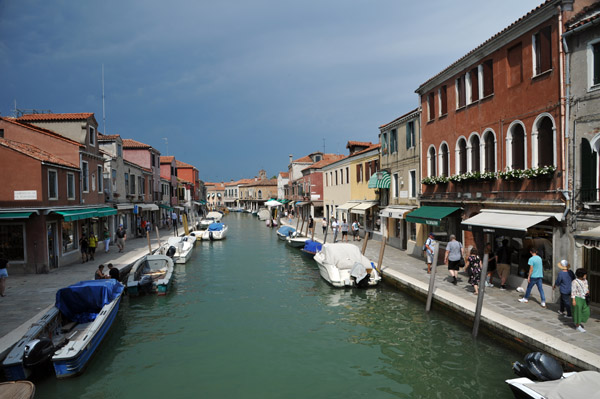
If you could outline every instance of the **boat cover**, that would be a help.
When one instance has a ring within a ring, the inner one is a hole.
[[[316,241],[308,240],[306,240],[305,243],[304,249],[305,251],[315,253],[321,250],[322,246],[322,244]]]
[[[79,323],[84,323],[93,321],[102,308],[107,304],[111,302],[121,294],[123,290],[123,285],[113,279],[107,279],[105,280],[98,280],[82,281],[57,291],[55,305],[63,314],[66,318]]]
[[[582,371],[574,374],[566,378],[552,381],[530,383],[522,384],[538,393],[543,397],[549,399],[558,399],[585,398],[598,398],[600,390],[600,373],[595,371]]]
[[[351,271],[350,275],[355,278],[357,282],[361,281],[367,274],[366,269],[364,265],[358,262],[356,262],[353,267]]]
[[[224,228],[224,224],[220,223],[213,223],[209,225],[208,230],[209,231],[222,231]]]
[[[211,218],[219,220],[221,219],[223,215],[219,212],[212,211],[208,213],[206,217],[209,218]]]
[[[277,232],[281,235],[286,236],[286,237],[289,236],[296,231],[293,227],[287,226],[283,226],[279,228]]]
[[[363,255],[358,247],[352,244],[346,243],[337,243],[323,244],[321,251],[320,251],[323,256],[324,262],[335,265],[339,269],[353,269],[356,263],[360,263],[367,269],[372,267],[371,262]]]

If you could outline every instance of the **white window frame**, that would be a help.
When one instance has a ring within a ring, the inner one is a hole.
[[[104,190],[103,183],[103,166],[101,165],[97,165],[97,175],[98,173],[97,182],[97,191],[99,194],[103,194],[103,188]]]
[[[442,102],[441,87],[439,87],[437,93],[438,91],[438,117],[440,117],[443,115],[442,112]]]
[[[430,153],[432,148],[434,152],[433,157],[436,158],[437,156],[437,152],[436,148],[432,143],[427,150],[427,176],[429,177],[433,177],[437,175],[437,171],[432,171],[431,168],[431,162],[432,156]],[[437,159],[436,160],[436,169],[439,169]]]
[[[448,176],[451,176],[450,161],[451,156],[450,155],[450,148],[449,144],[445,141],[442,141],[440,144],[437,155],[438,157],[437,167],[438,171],[438,175],[441,176],[443,175],[443,170],[442,163],[443,159],[442,146],[445,144],[448,149],[447,156],[447,166]]]
[[[405,129],[406,134],[410,136],[410,142],[411,140],[410,147],[407,149],[412,149],[416,147],[416,143],[415,145],[416,139],[416,125],[415,120],[411,120],[406,122]],[[412,130],[409,135],[409,131],[408,126],[412,126]],[[441,105],[440,108],[441,110]]]
[[[587,51],[586,49],[587,56],[588,82],[588,91],[600,90],[600,82],[594,85],[593,78],[594,72],[593,67],[594,69],[594,63],[593,46],[600,43],[600,38],[595,39],[591,40],[587,43]]]
[[[67,195],[67,199],[70,200],[74,200],[76,199],[75,188],[75,176],[73,172],[67,172],[66,181]],[[69,177],[73,178],[72,179],[72,191],[73,195],[71,197],[69,194],[69,188],[71,185],[69,181]]]
[[[471,74],[472,73],[468,72],[464,75],[465,77],[465,101],[466,105],[470,105],[473,101],[472,96],[472,87]]]
[[[89,165],[87,161],[82,161],[82,168],[81,173],[82,179],[81,177],[82,183],[82,191],[85,193],[89,193],[90,186],[89,177]]]
[[[51,200],[57,200],[59,199],[58,180],[58,171],[55,169],[49,169],[47,170],[48,180],[48,199]],[[54,173],[54,179],[55,191],[55,195],[56,196],[52,197],[50,191],[51,183],[50,185],[51,179],[51,173]]]
[[[89,126],[89,143],[91,146],[95,146],[96,144],[96,130],[93,126]]]
[[[455,145],[455,174],[460,174],[460,148],[459,143],[461,139],[464,139],[466,144],[465,146],[465,150],[467,154],[467,173],[468,171],[469,155],[468,142],[467,138],[463,135],[462,135],[458,137],[458,138]]]
[[[417,196],[417,180],[416,169],[412,169],[408,171],[409,173],[409,198],[416,198]],[[414,185],[413,182],[412,175],[414,174]],[[414,196],[412,196],[413,190],[414,192]]]
[[[531,143],[532,151],[532,167],[539,167],[538,146],[538,125],[543,117],[547,117],[551,120],[553,127],[552,126],[553,134],[552,140],[553,146],[553,165],[557,167],[557,148],[556,135],[557,131],[556,122],[554,118],[551,114],[547,113],[543,113],[538,115],[534,121],[531,135],[532,137]]]
[[[482,141],[481,136],[476,132],[472,132],[467,141],[467,173],[471,173],[475,172],[472,167],[472,140],[474,136],[477,136],[479,140],[479,167],[477,173],[482,171],[482,161],[483,159],[481,151],[482,151]]]
[[[507,170],[511,170],[513,161],[512,160],[513,156],[512,149],[513,134],[513,130],[516,125],[521,125],[524,133],[524,150],[524,169],[528,169],[527,133],[525,125],[521,120],[514,120],[509,126],[507,130],[506,143],[506,166]]]
[[[481,168],[480,170],[482,173],[485,172],[485,166],[487,162],[486,156],[487,156],[485,149],[485,138],[486,134],[491,133],[493,137],[494,153],[495,154],[494,161],[494,168],[492,172],[498,172],[498,162],[497,141],[497,137],[493,129],[488,128],[484,130],[481,136],[480,147],[480,160],[482,160],[481,164]]]

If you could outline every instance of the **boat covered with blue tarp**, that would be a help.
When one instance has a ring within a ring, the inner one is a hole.
[[[124,286],[112,278],[107,280],[95,280],[83,281],[58,290],[56,294],[56,301],[55,306],[62,312],[64,316],[73,321],[80,323],[84,323],[94,321],[103,307],[111,302],[116,298],[120,296],[123,290]]]
[[[287,237],[293,236],[296,231],[296,229],[290,226],[285,226],[285,225],[280,227],[277,231],[278,238],[282,240],[286,240]]]

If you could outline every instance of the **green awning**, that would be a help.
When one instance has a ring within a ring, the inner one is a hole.
[[[24,219],[29,218],[29,216],[34,212],[0,212],[0,219]]]
[[[169,206],[162,204],[157,205],[160,207],[158,208],[166,209],[170,211],[173,211],[173,208]]]
[[[54,210],[53,212],[62,216],[65,221],[73,221],[91,218],[94,217],[104,217],[117,214],[117,210],[113,208],[109,207],[102,207],[100,208],[71,209],[59,210]]]
[[[440,221],[444,218],[456,211],[462,209],[459,207],[449,207],[427,206],[423,206],[410,213],[405,216],[406,221],[414,223],[417,223],[435,226],[440,226]]]
[[[373,188],[371,189],[380,188],[389,189],[391,183],[391,179],[390,174],[386,171],[381,171],[373,174],[369,180],[368,184],[368,188]]]

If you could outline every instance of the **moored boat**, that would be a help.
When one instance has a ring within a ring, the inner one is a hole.
[[[166,295],[170,286],[173,273],[174,264],[173,259],[165,255],[146,255],[135,262],[129,274],[126,286],[129,295],[138,295],[144,293],[155,293],[158,295]]]
[[[280,227],[277,231],[277,235],[279,239],[284,241],[289,237],[293,235],[297,231],[293,227],[284,225]]]
[[[301,248],[301,252],[305,255],[311,257],[309,258],[313,258],[316,253],[321,250],[322,246],[323,245],[319,242],[311,240],[306,240],[303,248]]]
[[[207,214],[205,218],[201,219],[199,223],[199,229],[202,230],[206,230],[210,224],[215,223],[219,223],[221,220],[223,216],[222,212],[212,211]]]
[[[194,248],[194,244],[197,238],[194,236],[185,236],[181,237],[170,237],[165,245],[164,243],[159,249],[158,252],[161,255],[167,255],[173,259],[174,263],[179,264],[185,263],[191,258],[192,252]]]
[[[37,367],[44,367],[51,359],[57,377],[61,378],[73,376],[82,373],[91,357],[110,328],[117,313],[124,288],[122,284],[113,279],[84,281],[68,286],[57,291],[55,305],[36,322],[13,348],[3,363],[7,379],[12,380],[28,378]]]
[[[228,226],[221,223],[212,223],[207,230],[203,232],[202,239],[208,241],[220,240],[225,239],[227,234]]]
[[[321,250],[315,254],[314,259],[317,263],[319,267],[320,274],[324,280],[335,287],[357,287],[364,288],[377,285],[382,279],[373,264],[362,254],[357,246],[347,243],[340,243],[338,244],[323,244]]]
[[[35,387],[33,383],[29,381],[12,381],[0,383],[0,399],[30,399],[34,397],[35,391]]]
[[[308,241],[307,237],[292,235],[293,236],[288,236],[286,239],[286,244],[292,247],[297,248],[303,248],[305,245],[306,241]]]
[[[526,355],[523,364],[515,362],[512,369],[519,378],[511,379],[505,381],[509,386],[515,398],[520,399],[568,398],[581,397],[595,397],[600,391],[600,373],[593,371],[571,372],[564,373],[559,362],[550,356],[540,352],[534,352]]]

